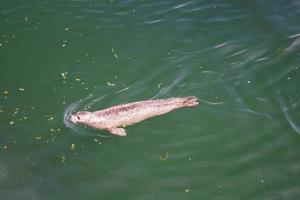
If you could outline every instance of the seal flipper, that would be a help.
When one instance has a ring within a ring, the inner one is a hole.
[[[107,128],[106,130],[110,132],[111,134],[121,136],[126,136],[127,135],[125,129],[123,128],[119,128],[113,127],[115,128]]]
[[[198,98],[194,96],[190,96],[188,97],[184,97],[183,99],[183,103],[184,107],[192,107],[197,105],[198,104],[197,99]]]

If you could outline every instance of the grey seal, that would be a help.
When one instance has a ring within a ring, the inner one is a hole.
[[[124,127],[137,123],[149,118],[167,113],[176,109],[187,107],[193,107],[198,104],[197,97],[193,96],[189,96],[187,97],[183,97],[163,99],[150,100],[140,101],[118,105],[105,109],[93,112],[84,111],[80,111],[70,116],[70,121],[76,124],[80,124],[97,129],[104,130],[109,132],[114,135],[122,136],[126,136],[126,132]]]

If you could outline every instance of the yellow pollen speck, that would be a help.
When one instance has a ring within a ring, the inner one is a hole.
[[[52,128],[48,129],[51,131],[49,132],[56,132],[56,130]]]
[[[165,152],[163,156],[162,154],[160,157],[160,160],[167,160],[169,156],[169,153],[167,152]]]
[[[107,82],[107,85],[110,86],[115,86],[115,84],[113,83]]]
[[[94,137],[94,141],[101,145],[102,144],[101,141],[95,138]]]
[[[65,164],[66,157],[64,156],[66,155],[61,155],[60,158],[61,158],[61,162]]]
[[[69,73],[66,72],[62,72],[61,75],[64,80],[67,78],[67,74]]]
[[[37,140],[41,140],[42,137],[40,136],[36,136],[35,139]]]
[[[70,149],[73,150],[75,149],[75,144],[71,144]]]

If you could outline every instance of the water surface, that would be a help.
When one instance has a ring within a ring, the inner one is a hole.
[[[11,1],[5,0],[0,3],[0,157],[0,187],[1,199],[204,199],[298,199],[300,195],[299,173],[300,167],[300,117],[299,113],[300,99],[299,91],[300,55],[300,3],[294,0],[273,2],[269,1],[177,1],[121,1],[117,0],[105,1],[83,0],[55,1]],[[147,99],[163,98],[194,95],[199,98],[200,105],[193,109],[184,109],[151,119],[127,128],[128,136],[124,138],[112,137],[105,132],[72,125],[66,120],[70,113],[85,109],[93,111],[121,103]]]

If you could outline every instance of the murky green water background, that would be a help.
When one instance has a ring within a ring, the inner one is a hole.
[[[118,1],[72,0],[14,1],[2,0],[0,6],[0,199],[183,199],[300,199],[300,92],[300,2],[295,0],[267,1],[170,1]],[[63,115],[83,109],[96,110],[121,103],[152,98],[162,98],[192,95],[198,96],[200,104],[197,108],[179,110],[127,128],[128,136],[124,138],[112,137],[106,133],[69,125]]]

